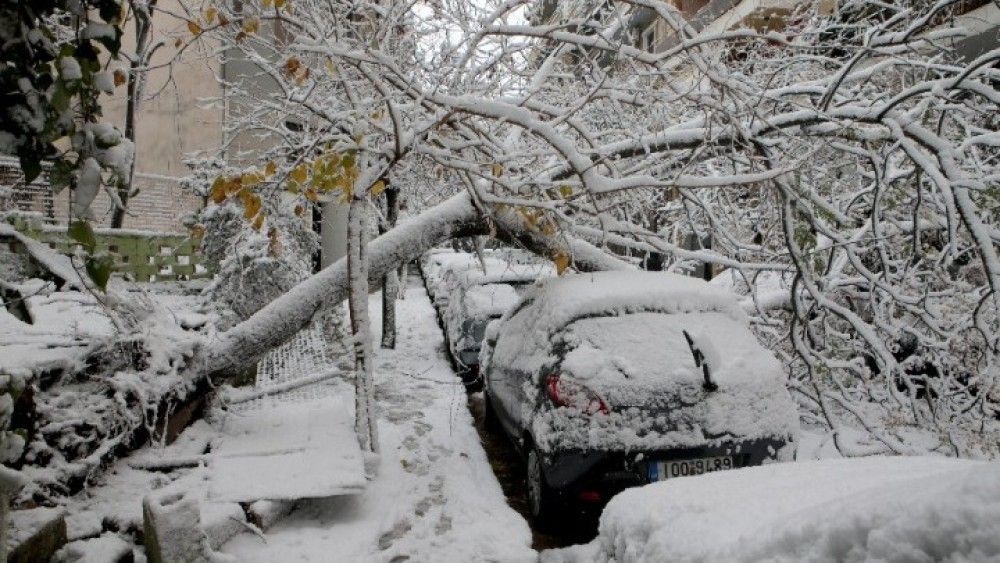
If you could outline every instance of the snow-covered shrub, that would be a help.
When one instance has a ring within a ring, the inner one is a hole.
[[[200,221],[205,230],[202,246],[202,251],[207,263],[217,272],[217,278],[207,289],[209,298],[221,310],[223,326],[245,319],[312,273],[312,255],[318,248],[318,237],[301,218],[288,211],[277,195],[274,201],[267,201],[265,205],[270,211],[264,224],[259,230],[246,220],[243,207],[232,201],[209,205],[200,216]]]

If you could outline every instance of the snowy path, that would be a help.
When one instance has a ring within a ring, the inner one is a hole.
[[[379,474],[363,495],[302,502],[294,512],[260,538],[249,534],[237,536],[223,548],[241,561],[383,561],[390,562],[413,561],[534,561],[538,555],[530,549],[531,534],[526,521],[507,505],[500,487],[492,472],[466,406],[466,394],[444,356],[441,330],[434,323],[434,312],[418,278],[410,278],[405,299],[398,303],[399,337],[397,350],[381,350],[376,343],[376,395],[383,452]],[[380,297],[372,296],[370,304],[373,327],[380,327]]]

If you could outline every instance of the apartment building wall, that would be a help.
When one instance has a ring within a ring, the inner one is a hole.
[[[214,150],[221,142],[221,108],[207,104],[208,99],[219,96],[221,89],[215,77],[221,64],[203,44],[181,49],[174,43],[180,37],[185,45],[191,40],[186,21],[176,16],[183,13],[181,0],[158,0],[154,14],[151,45],[158,45],[147,74],[147,83],[136,116],[136,172],[132,188],[139,191],[129,202],[123,228],[175,233],[186,232],[182,219],[204,206],[201,198],[180,189],[177,179],[189,173],[182,161],[187,154]],[[49,224],[65,225],[69,218],[69,189],[55,195],[42,180],[26,186],[15,159],[2,159],[0,163],[0,186],[14,187],[14,193],[0,207],[41,213]],[[105,120],[124,130],[128,88],[122,84],[110,95],[101,96]],[[101,191],[91,207],[96,226],[110,227],[113,205],[110,196]],[[127,69],[126,56],[135,51],[134,21],[125,22],[121,58],[108,63],[110,69]]]

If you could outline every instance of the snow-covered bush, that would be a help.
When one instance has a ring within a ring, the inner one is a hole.
[[[205,231],[202,249],[206,261],[217,273],[216,279],[207,289],[209,299],[219,307],[223,314],[223,326],[243,320],[308,276],[312,271],[312,258],[318,247],[318,237],[301,218],[289,212],[279,202],[266,206],[271,210],[265,223],[258,231],[247,221],[243,208],[230,200],[221,204],[210,204],[199,217]]]

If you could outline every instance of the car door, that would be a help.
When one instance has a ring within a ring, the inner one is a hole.
[[[513,438],[521,438],[526,425],[525,414],[531,410],[532,404],[524,391],[527,382],[531,381],[531,374],[521,366],[515,366],[505,362],[503,358],[516,357],[524,345],[521,332],[512,329],[517,323],[509,323],[532,302],[527,299],[519,304],[501,327],[496,341],[493,346],[494,355],[490,363],[487,379],[489,390],[497,415],[505,429]],[[497,350],[502,352],[500,362],[495,354]]]

